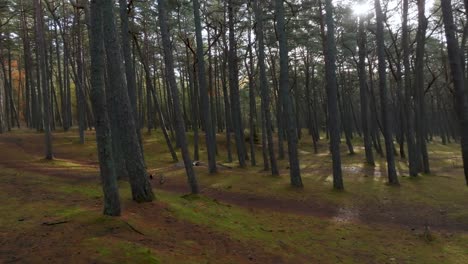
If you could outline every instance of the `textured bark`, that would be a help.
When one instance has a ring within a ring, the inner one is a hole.
[[[110,82],[111,82],[110,77],[112,74],[109,73],[109,67],[106,67],[105,90],[106,90],[105,97],[106,95],[107,110],[109,114],[108,117],[110,122],[112,143],[112,150],[113,158],[115,165],[116,174],[118,179],[121,180],[128,179],[128,174],[124,152],[122,148],[120,137],[121,137],[121,132],[119,128],[119,121],[118,116],[110,113],[115,113],[116,110],[114,110],[115,105],[112,102],[112,92],[110,91],[112,88]]]
[[[174,66],[169,29],[167,25],[166,3],[165,0],[159,0],[159,21],[161,32],[164,55],[164,59],[166,67],[166,72],[169,86],[172,96],[176,130],[175,130],[177,141],[180,145],[182,155],[184,162],[189,185],[193,194],[197,194],[199,190],[197,181],[191,158],[189,154],[188,145],[185,132],[185,126],[182,114],[174,70]],[[211,122],[206,122],[206,126],[210,126]]]
[[[358,68],[360,92],[361,108],[361,123],[363,134],[366,160],[367,164],[374,166],[375,165],[373,152],[372,147],[372,142],[369,129],[369,106],[367,94],[367,85],[365,61],[366,51],[366,37],[364,25],[364,20],[361,16],[359,19],[359,59]]]
[[[298,154],[298,141],[297,126],[291,96],[289,89],[289,85],[288,68],[289,68],[288,61],[288,49],[285,24],[283,0],[275,0],[275,11],[277,23],[277,28],[279,44],[280,60],[280,83],[279,87],[280,93],[280,100],[283,107],[283,116],[288,118],[285,121],[287,133],[289,159],[290,177],[290,182],[293,187],[302,187],[303,185],[300,172],[300,168]]]
[[[154,197],[147,173],[145,167],[136,131],[136,126],[127,90],[124,69],[122,63],[120,51],[120,46],[118,41],[112,0],[103,0],[103,34],[105,41],[105,49],[107,61],[107,67],[109,68],[111,89],[110,89],[113,107],[115,112],[110,114],[116,115],[119,121],[120,139],[126,162],[132,193],[133,200],[140,202],[152,201]]]
[[[232,127],[235,135],[238,158],[239,163],[240,167],[246,167],[246,149],[244,139],[244,131],[242,122],[240,102],[239,94],[238,71],[237,43],[235,37],[235,21],[234,13],[233,0],[228,0],[229,34],[229,53],[228,57],[229,63],[229,82],[231,103],[231,107]]]
[[[411,90],[411,80],[410,75],[411,71],[410,66],[410,53],[409,38],[408,19],[408,15],[409,5],[408,0],[403,0],[403,14],[402,37],[403,60],[404,70],[404,77],[405,99],[405,111],[407,116],[406,121],[407,121],[405,135],[407,140],[408,150],[408,156],[409,170],[410,176],[417,176],[418,172],[417,152],[414,141],[415,141],[413,132],[414,130],[413,120],[414,120],[412,107]]]
[[[232,126],[231,109],[229,96],[228,91],[227,68],[228,70],[228,48],[225,33],[222,37],[223,43],[223,57],[222,62],[221,73],[222,85],[225,117],[226,127],[226,138],[227,160],[228,162],[232,162],[233,158],[232,157],[232,147],[231,140]]]
[[[46,58],[44,32],[44,25],[43,18],[42,5],[40,0],[34,0],[34,4],[36,21],[36,39],[39,64],[40,76],[40,81],[42,90],[43,102],[43,124],[45,135],[45,158],[49,160],[53,160],[52,145],[52,138],[50,124],[50,107],[49,90],[47,81],[46,62]]]
[[[75,51],[76,67],[75,90],[77,101],[78,122],[79,128],[80,144],[84,144],[85,142],[86,116],[85,100],[84,91],[84,73],[83,56],[83,52],[81,25],[81,20],[80,13],[79,9],[75,7],[75,28],[76,44]]]
[[[103,211],[105,215],[115,216],[119,216],[121,211],[117,181],[112,153],[111,130],[106,106],[104,72],[105,67],[104,56],[102,32],[102,21],[101,2],[98,0],[92,0],[91,3],[90,51],[91,59],[91,99],[95,120],[96,137],[100,169],[100,174],[104,196],[104,207]]]
[[[338,89],[336,79],[336,46],[334,33],[335,29],[333,15],[333,8],[331,0],[325,0],[326,21],[327,29],[325,52],[327,97],[327,101],[329,117],[328,119],[330,138],[330,147],[333,163],[333,185],[335,189],[340,190],[344,189],[341,166],[340,143],[340,122],[337,101],[338,103]]]
[[[385,140],[386,155],[388,176],[389,184],[395,185],[399,184],[395,167],[395,159],[393,151],[393,138],[392,136],[390,119],[388,111],[389,105],[388,101],[389,99],[386,80],[386,66],[385,52],[383,19],[383,15],[380,4],[380,0],[375,0],[375,5],[377,24],[377,46],[378,66],[379,80],[380,96],[382,116],[382,121],[383,133]]]
[[[428,154],[426,141],[427,131],[427,121],[425,102],[424,68],[425,64],[424,63],[427,20],[425,16],[425,0],[418,0],[418,28],[416,38],[417,43],[415,65],[415,91],[414,96],[416,105],[415,109],[416,137],[416,141],[417,153],[420,157],[421,162],[419,170],[425,173],[430,173]]]
[[[254,66],[253,49],[253,45],[251,37],[251,27],[249,27],[248,34],[248,46],[246,58],[249,62],[244,64],[247,70],[249,83],[249,134],[250,156],[251,166],[256,166],[255,144],[256,128],[256,110],[255,89]],[[250,14],[250,20],[252,20],[252,16]]]
[[[203,47],[202,32],[200,14],[200,5],[198,0],[193,0],[194,17],[197,47],[197,53],[198,77],[200,93],[201,105],[201,111],[203,116],[205,127],[206,146],[207,148],[209,171],[211,173],[217,173],[216,160],[216,140],[214,127],[212,121],[213,116],[212,116],[210,108],[208,93],[205,75],[205,68]]]
[[[137,110],[136,85],[135,70],[134,70],[132,58],[130,40],[129,24],[127,12],[127,0],[119,0],[119,4],[121,29],[121,38],[123,55],[125,67],[125,73],[127,81],[127,87],[130,101],[135,121],[136,127],[136,131],[140,145],[142,154],[143,155],[142,139],[141,135],[141,131],[139,125],[139,120]]]
[[[456,28],[453,17],[451,4],[451,0],[443,0],[441,4],[443,15],[443,20],[445,27],[445,32],[447,43],[448,57],[450,65],[452,81],[453,81],[455,106],[457,112],[460,125],[460,129],[462,157],[464,166],[464,172],[467,186],[468,184],[468,93],[466,85],[466,81],[463,70],[461,50],[460,50],[456,36]]]
[[[29,35],[27,25],[25,8],[22,1],[20,1],[21,9],[21,35],[23,46],[24,61],[26,88],[26,95],[25,120],[28,127],[31,128],[33,127],[32,116],[32,94],[35,89],[35,85],[33,81],[32,63],[32,59],[30,43]],[[1,124],[0,127],[1,130]]]

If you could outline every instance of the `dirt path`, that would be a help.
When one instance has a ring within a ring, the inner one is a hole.
[[[384,204],[378,202],[364,206],[338,206],[318,200],[309,199],[302,201],[287,199],[280,199],[272,197],[264,197],[252,194],[246,194],[201,186],[201,194],[221,202],[235,205],[254,210],[267,210],[285,213],[326,218],[335,221],[366,223],[389,224],[401,226],[405,228],[422,230],[427,224],[433,229],[440,230],[468,232],[468,226],[447,217],[444,211],[440,211],[430,207],[421,207],[420,205],[402,204],[388,202]],[[49,168],[42,166],[37,166],[27,163],[9,159],[8,155],[0,155],[0,165],[24,171],[36,172],[52,176],[71,179],[84,182],[97,181],[96,172],[84,173],[66,168]],[[169,178],[162,186],[156,178],[152,183],[155,188],[183,194],[190,192],[184,179]],[[20,148],[29,155],[40,156],[42,149],[13,141],[0,137],[0,143],[13,147]],[[96,161],[73,159],[73,162],[85,167],[97,170]],[[158,168],[159,171],[172,170],[184,170],[173,166],[165,168]],[[66,158],[72,159],[71,155]]]

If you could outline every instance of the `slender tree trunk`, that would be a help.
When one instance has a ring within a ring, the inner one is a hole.
[[[227,159],[228,163],[233,161],[232,154],[231,133],[232,135],[232,119],[230,101],[228,91],[227,69],[228,69],[227,63],[228,61],[228,50],[226,38],[223,32],[223,47],[224,45],[223,56],[221,74],[222,83],[223,97],[225,114],[226,126],[226,137]]]
[[[117,37],[117,32],[112,0],[103,0],[103,34],[105,41],[105,49],[110,76],[111,93],[112,101],[114,105],[115,113],[119,120],[119,126],[121,134],[120,140],[126,161],[132,192],[133,201],[144,202],[152,201],[154,197],[153,193],[145,167],[141,150],[136,132],[136,126],[127,90],[124,69],[121,61],[120,46]]]
[[[233,129],[235,134],[238,159],[240,167],[246,167],[246,151],[244,139],[245,139],[244,134],[241,111],[239,94],[238,71],[237,44],[235,37],[235,28],[233,0],[228,0],[229,34],[229,77],[231,104],[231,113],[233,124]]]
[[[249,135],[250,151],[251,155],[250,156],[251,166],[256,166],[255,143],[256,129],[255,125],[256,119],[256,108],[254,74],[254,61],[252,49],[253,44],[251,38],[251,30],[249,26],[248,35],[248,46],[246,59],[250,62],[245,65],[248,73],[249,85]],[[250,20],[252,20],[252,16],[250,15]]]
[[[430,173],[430,171],[426,139],[427,133],[425,102],[424,98],[425,94],[424,75],[424,67],[425,45],[427,22],[425,15],[425,0],[417,0],[418,12],[418,27],[416,39],[417,43],[415,65],[415,96],[416,105],[415,109],[416,115],[415,114],[416,128],[416,143],[418,156],[420,154],[421,166],[420,171],[426,173]]]
[[[77,76],[76,74],[75,86],[77,102],[78,120],[80,141],[80,145],[85,143],[86,115],[84,89],[84,78],[83,55],[82,49],[83,51],[81,28],[81,20],[80,13],[79,9],[75,7],[76,31],[76,41],[77,41],[75,49]]]
[[[372,147],[372,142],[369,129],[369,107],[367,95],[367,85],[365,61],[366,53],[366,37],[364,25],[364,21],[363,17],[359,17],[359,62],[358,66],[359,70],[358,72],[359,76],[360,96],[361,104],[361,123],[363,132],[366,161],[370,166],[375,166],[374,157]]]
[[[415,141],[413,131],[414,131],[413,120],[414,120],[412,107],[411,90],[411,80],[410,75],[411,71],[410,66],[410,53],[409,38],[408,19],[408,15],[409,5],[408,0],[403,0],[403,14],[402,37],[403,59],[404,71],[405,103],[405,111],[407,116],[406,121],[407,121],[405,134],[406,134],[407,143],[408,149],[408,154],[409,170],[410,176],[418,176],[417,150],[414,141]]]
[[[165,121],[159,101],[156,96],[156,92],[151,79],[151,75],[147,60],[144,56],[142,52],[138,42],[135,35],[134,38],[134,42],[138,53],[141,59],[142,64],[144,69],[147,89],[147,97],[152,98],[156,109],[157,114],[159,118],[161,129],[163,133],[165,140],[174,162],[178,161],[177,155],[169,137],[166,126]],[[148,125],[150,125],[150,120],[148,120]],[[151,110],[151,116],[154,114]]]
[[[91,96],[95,119],[96,137],[98,148],[101,181],[104,194],[104,215],[119,216],[121,211],[120,206],[119,194],[115,169],[114,161],[112,157],[112,153],[111,130],[106,106],[104,72],[105,67],[102,32],[102,22],[101,1],[97,0],[91,0],[91,33],[90,44],[91,66]]]
[[[340,122],[337,103],[338,99],[337,95],[338,91],[336,79],[336,50],[334,33],[335,29],[333,15],[333,6],[331,0],[325,0],[326,22],[327,28],[325,57],[327,96],[327,100],[329,116],[328,120],[330,137],[330,149],[332,154],[333,166],[333,187],[338,190],[343,190],[344,188],[342,177],[340,146]]]
[[[125,71],[127,82],[127,87],[133,114],[134,116],[136,127],[136,131],[140,145],[142,154],[143,157],[143,145],[140,127],[139,126],[139,120],[137,110],[136,85],[135,70],[133,66],[132,55],[131,53],[132,51],[130,43],[130,39],[129,24],[127,12],[127,0],[119,0],[120,19],[121,29],[121,38],[123,55],[125,67]]]
[[[393,151],[393,139],[391,130],[390,126],[391,126],[388,110],[389,105],[388,102],[388,93],[386,79],[386,65],[385,52],[383,19],[383,15],[380,4],[380,0],[375,0],[375,5],[377,24],[377,44],[378,66],[379,78],[380,94],[382,117],[383,135],[384,133],[385,142],[387,165],[389,184],[395,185],[399,185],[397,174],[395,167],[395,157]]]
[[[288,150],[289,158],[290,177],[291,185],[294,187],[302,187],[303,185],[300,172],[300,168],[298,154],[298,140],[297,127],[291,96],[289,89],[288,64],[288,47],[287,43],[284,13],[283,0],[275,0],[275,11],[277,23],[277,29],[279,42],[280,62],[280,98],[283,108],[284,117],[288,117],[286,121],[287,127]]]
[[[42,4],[40,0],[34,0],[34,5],[36,20],[36,30],[37,46],[39,58],[39,65],[38,70],[40,70],[40,78],[43,96],[43,123],[45,135],[45,157],[48,161],[53,159],[52,144],[52,139],[50,123],[50,107],[49,90],[47,81],[46,62],[45,42],[44,33],[44,28],[43,15]]]
[[[454,87],[454,96],[456,112],[457,112],[460,125],[461,144],[462,156],[464,167],[464,172],[467,185],[468,185],[468,94],[462,64],[462,57],[456,36],[456,28],[453,17],[452,10],[451,0],[442,0],[441,4],[443,16],[443,20],[445,27],[445,31],[447,42],[448,57],[450,65],[452,79]]]
[[[197,180],[193,166],[189,153],[185,130],[185,126],[182,114],[175,75],[173,57],[171,47],[170,33],[168,26],[165,0],[159,0],[159,21],[161,32],[164,54],[164,59],[166,66],[166,70],[173,101],[173,107],[176,125],[176,136],[181,148],[182,155],[184,162],[189,185],[193,194],[197,194],[199,191]],[[206,123],[212,123],[207,121],[206,121]]]
[[[199,10],[200,9],[200,5],[198,0],[193,0],[193,4],[195,24],[196,37],[197,47],[197,54],[198,76],[201,104],[202,113],[205,125],[205,131],[207,152],[208,156],[209,172],[212,173],[217,173],[216,160],[216,142],[215,131],[212,122],[213,117],[211,113],[207,88],[205,72],[205,64],[204,59],[203,44],[201,22]]]

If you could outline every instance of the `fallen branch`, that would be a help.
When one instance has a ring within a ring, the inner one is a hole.
[[[58,221],[56,222],[43,222],[42,225],[51,226],[62,224],[70,222],[68,221]]]
[[[144,236],[145,234],[138,230],[129,223],[125,221],[124,221],[128,226],[130,229],[131,229],[135,232],[139,234]]]

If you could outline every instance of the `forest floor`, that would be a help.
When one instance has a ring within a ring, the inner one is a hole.
[[[241,169],[224,161],[225,147],[219,144],[219,174],[209,176],[204,165],[195,167],[202,191],[198,196],[189,195],[182,163],[173,163],[161,135],[156,133],[144,137],[145,153],[148,169],[154,176],[152,181],[157,198],[155,202],[143,204],[132,203],[128,182],[119,182],[124,215],[118,218],[102,216],[102,193],[99,183],[96,148],[93,132],[87,132],[85,145],[80,145],[76,131],[66,133],[58,132],[53,135],[55,161],[43,160],[43,135],[25,130],[18,130],[0,137],[0,263],[466,263],[468,256],[468,189],[464,183],[459,148],[456,144],[443,145],[436,143],[429,143],[432,174],[414,178],[408,177],[405,161],[397,160],[401,187],[387,186],[385,160],[378,156],[376,168],[364,165],[363,149],[359,141],[354,142],[357,155],[347,155],[343,146],[343,170],[346,192],[332,191],[331,160],[324,141],[319,154],[313,154],[311,142],[304,140],[300,145],[301,168],[305,187],[300,190],[290,188],[286,160],[279,163],[281,176],[273,177],[262,170],[260,145],[256,151],[260,166]],[[202,148],[199,156],[206,157]],[[223,136],[219,135],[218,141],[222,142]]]

